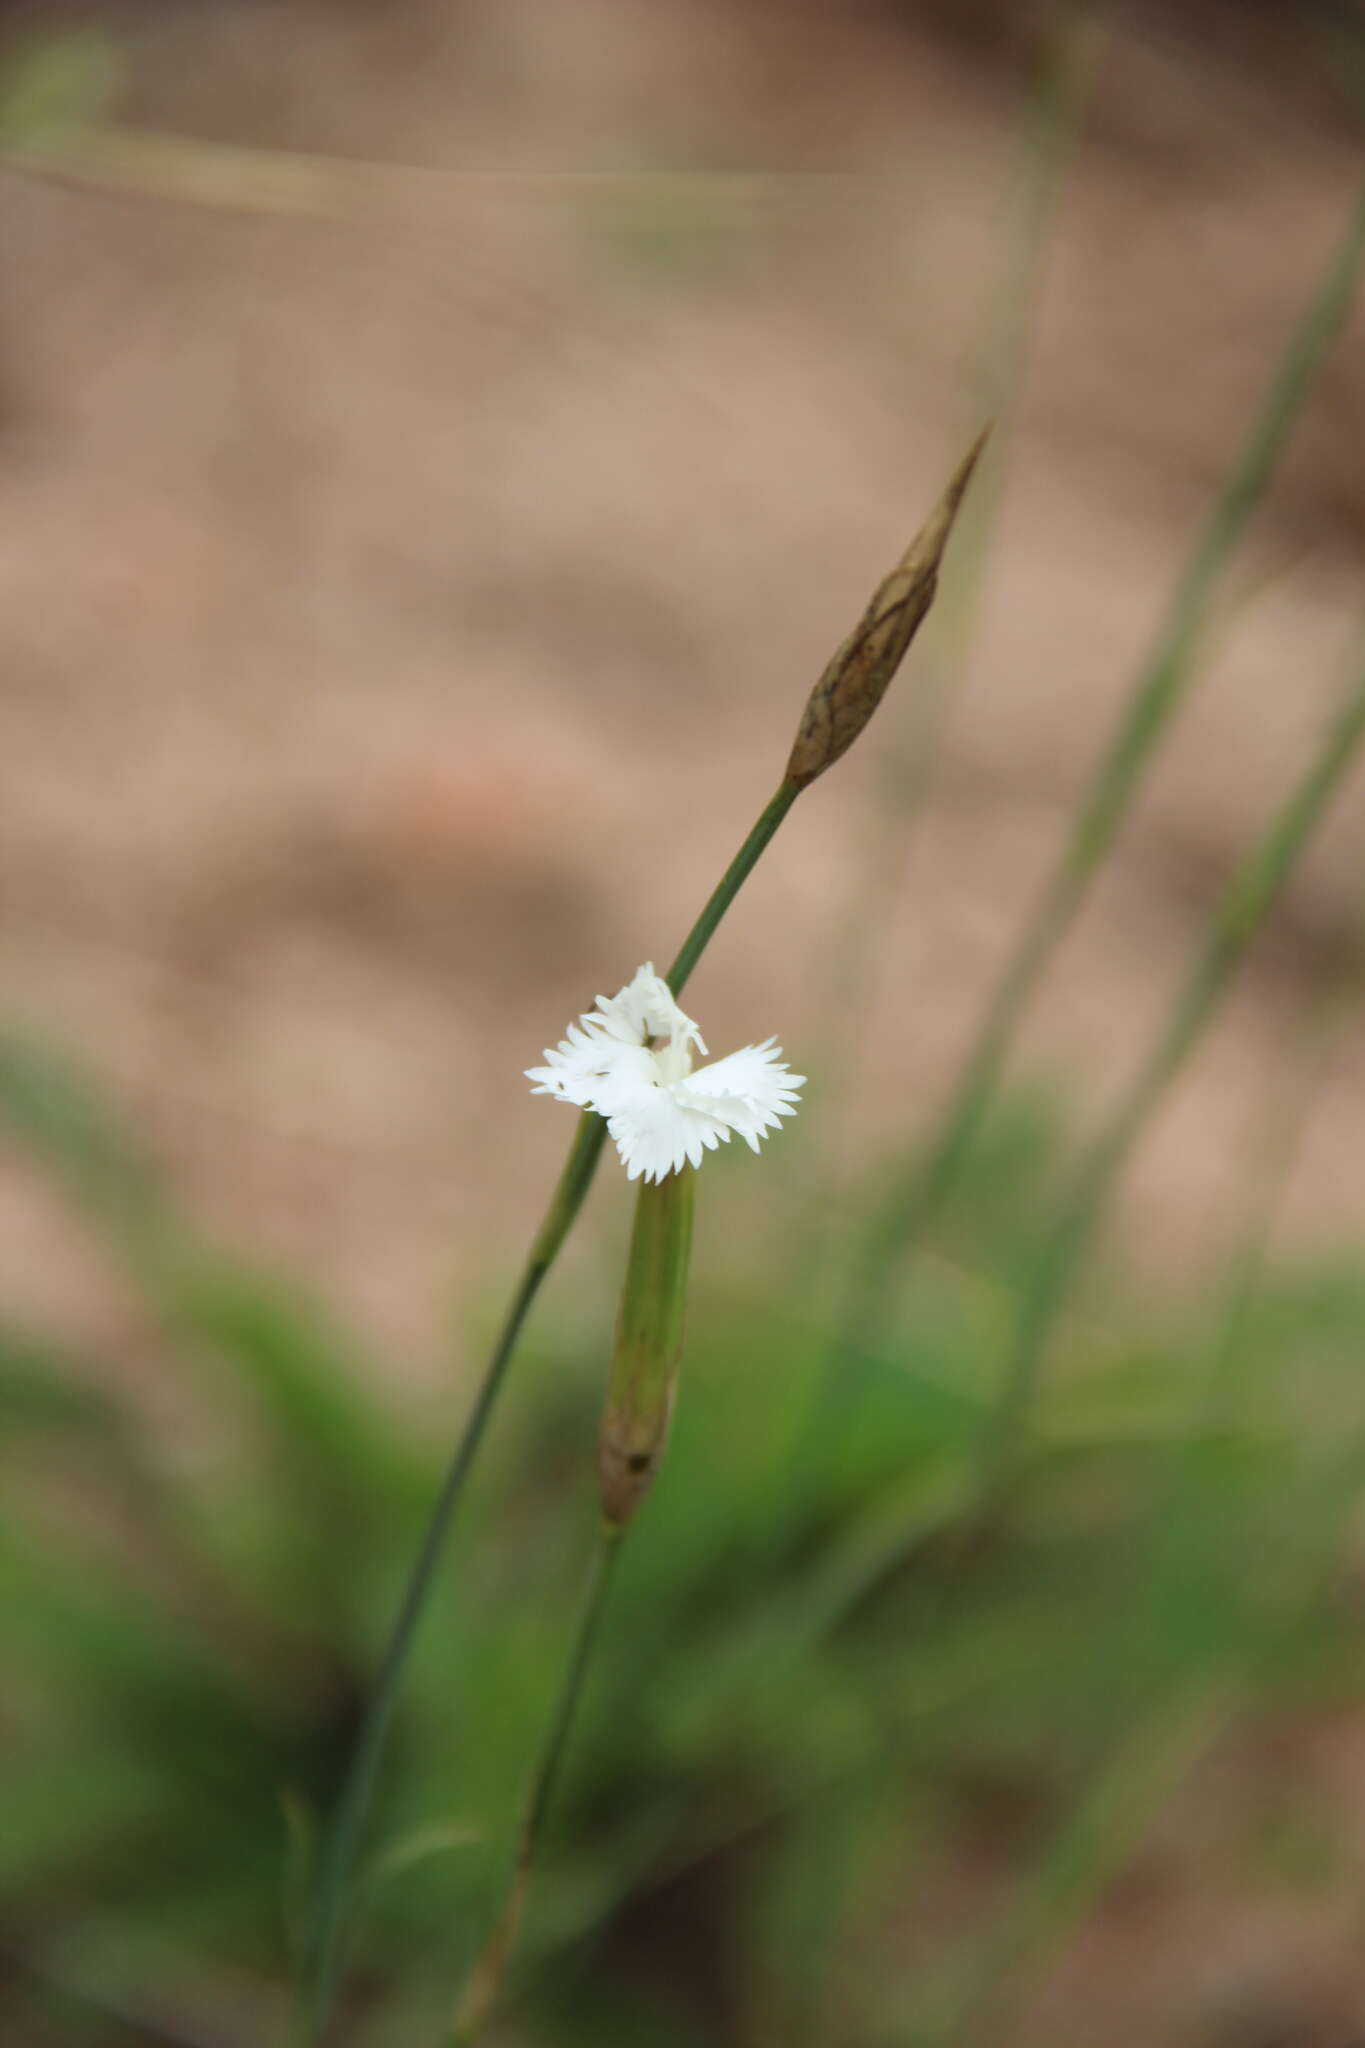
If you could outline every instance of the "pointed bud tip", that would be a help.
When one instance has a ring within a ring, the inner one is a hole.
[[[897,568],[923,575],[936,573],[970,482],[993,428],[992,420],[983,427],[953,474],[928,518],[907,548]]]
[[[996,422],[989,418],[981,428],[950,482],[944,495],[951,501],[954,512],[961,502],[975,469],[991,438]]]
[[[878,585],[859,625],[833,656],[807,702],[785,773],[785,781],[803,789],[840,758],[869,722],[934,599],[941,560],[969,483],[994,425],[989,421],[977,436],[925,521],[890,574]]]

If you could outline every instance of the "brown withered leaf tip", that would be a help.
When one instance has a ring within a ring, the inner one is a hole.
[[[880,583],[856,629],[838,648],[814,688],[804,710],[784,779],[804,789],[847,751],[871,718],[933,601],[942,557],[965,492],[990,432],[990,425],[984,428],[957,469],[930,516],[889,575]]]
[[[604,1517],[611,1527],[622,1527],[630,1520],[650,1489],[662,1461],[667,1422],[665,1417],[655,1440],[646,1445],[623,1441],[609,1413],[604,1419],[598,1442],[597,1460],[600,1498]]]

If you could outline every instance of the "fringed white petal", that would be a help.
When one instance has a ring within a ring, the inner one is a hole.
[[[545,1050],[546,1066],[525,1070],[527,1077],[537,1084],[531,1091],[607,1114],[620,1087],[652,1085],[654,1074],[653,1057],[644,1045],[623,1043],[588,1034],[571,1025],[568,1036],[557,1048]]]
[[[800,1089],[807,1078],[793,1073],[780,1059],[781,1049],[772,1038],[760,1045],[746,1047],[700,1069],[677,1087],[685,1103],[721,1122],[744,1139],[755,1152],[763,1135],[779,1127],[782,1118],[795,1114]]]
[[[678,1101],[676,1086],[656,1084],[622,1090],[607,1118],[608,1128],[630,1179],[658,1180],[687,1162],[699,1166],[705,1153],[730,1135],[718,1119]]]

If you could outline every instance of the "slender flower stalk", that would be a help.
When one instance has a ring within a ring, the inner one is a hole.
[[[313,1909],[305,1934],[299,2037],[305,2043],[325,2040],[333,2004],[349,1893],[404,1672],[445,1542],[529,1311],[581,1208],[609,1133],[606,1117],[584,1109],[564,1168],[501,1327],[432,1510],[373,1688],[323,1851]],[[861,622],[823,673],[804,712],[786,772],[691,929],[664,980],[674,997],[680,995],[722,918],[801,792],[844,752],[870,718],[933,599],[942,555],[980,450],[978,439],[910,548],[875,594]]]
[[[1118,1181],[1152,1115],[1212,1021],[1236,971],[1278,897],[1365,739],[1365,679],[1363,675],[1348,695],[1304,774],[1263,836],[1234,875],[1156,1041],[1118,1105],[1080,1163],[1062,1207],[1053,1235],[1023,1297],[998,1400],[983,1435],[978,1486],[981,1504],[989,1505],[1005,1482],[1035,1399],[1046,1344],[1069,1286],[1104,1217]]]
[[[535,1240],[444,1477],[377,1674],[329,1834],[325,1842],[303,1961],[307,2007],[300,2038],[321,2041],[325,2036],[333,2000],[345,1910],[401,1682],[446,1537],[529,1310],[580,1209],[598,1163],[607,1128],[601,1119],[585,1111],[580,1117],[564,1168]]]
[[[566,1669],[531,1780],[520,1823],[512,1869],[497,1918],[474,1963],[456,2011],[451,2048],[474,2048],[492,2017],[522,1917],[540,1839],[561,1770],[573,1721],[604,1611],[624,1526],[602,1521]]]
[[[858,1258],[829,1369],[841,1402],[847,1399],[846,1375],[870,1349],[882,1324],[895,1275],[950,1191],[992,1099],[1020,1023],[1052,957],[1074,921],[1132,806],[1145,772],[1191,685],[1218,578],[1263,495],[1298,415],[1351,309],[1365,253],[1365,198],[1363,191],[1343,238],[1288,344],[1264,401],[1174,591],[1166,616],[1074,820],[1067,842],[1004,968],[928,1150],[894,1190]]]
[[[641,1180],[598,1442],[598,1478],[603,1522],[564,1676],[530,1782],[509,1879],[498,1914],[471,1971],[457,2011],[454,2048],[473,2048],[492,2015],[521,1921],[542,1831],[563,1761],[606,1598],[608,1582],[624,1533],[657,1474],[667,1434],[683,1347],[687,1282],[693,1233],[695,1166],[686,1161],[673,1172]]]

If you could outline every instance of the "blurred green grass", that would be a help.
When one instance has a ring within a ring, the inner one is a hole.
[[[1258,1273],[1215,1413],[1198,1400],[1228,1307],[1221,1297],[1156,1308],[1109,1254],[1079,1288],[1008,1511],[967,1548],[946,1519],[971,1472],[1013,1296],[1031,1284],[1073,1145],[1045,1104],[1009,1098],[986,1124],[866,1371],[858,1408],[792,1468],[829,1338],[807,1302],[771,1298],[771,1264],[699,1292],[671,1455],[621,1570],[533,1906],[508,2039],[740,2043],[757,2008],[810,2041],[959,2040],[1089,1909],[1141,1838],[1156,1794],[1225,1723],[1264,1707],[1356,1696],[1365,1677],[1353,1612],[1337,1595],[1365,1453],[1365,1261]],[[377,1395],[353,1344],[284,1275],[264,1275],[204,1244],[125,1131],[79,1078],[11,1043],[0,1060],[0,1110],[9,1133],[65,1190],[147,1301],[220,1455],[191,1478],[100,1362],[53,1352],[40,1330],[0,1329],[0,1429],[7,1479],[0,1542],[5,1685],[0,2015],[6,2039],[46,2025],[71,2042],[270,2039],[281,2024],[308,1859],[437,1469],[429,1431]],[[550,1308],[442,1576],[434,1622],[418,1648],[361,1896],[354,1987],[340,2038],[368,2045],[433,2038],[490,1906],[560,1660],[592,1523],[591,1455],[606,1333]],[[1000,1795],[1029,1818],[997,1854],[1014,1899],[986,1924],[957,1926],[940,1972],[899,1983],[883,1962],[887,1919]],[[736,1197],[724,1177],[700,1249]]]

